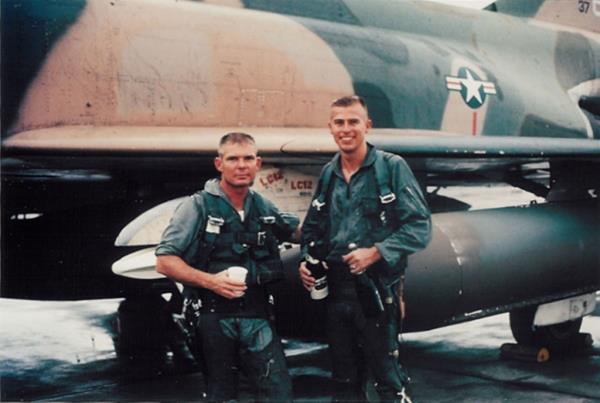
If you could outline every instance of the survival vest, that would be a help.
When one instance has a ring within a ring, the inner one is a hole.
[[[228,300],[207,290],[200,289],[196,290],[203,303],[218,312],[237,312],[241,311],[254,312],[263,310],[266,292],[255,285],[261,286],[283,279],[283,268],[280,257],[277,239],[273,231],[273,226],[278,218],[274,216],[260,195],[255,193],[252,197],[252,203],[242,223],[237,212],[218,196],[203,191],[199,193],[202,198],[206,220],[205,227],[199,230],[197,253],[193,263],[209,273],[217,273],[231,266],[242,266],[248,268],[247,283],[249,287],[244,297]]]

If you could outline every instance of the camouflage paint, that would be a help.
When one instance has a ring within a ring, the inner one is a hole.
[[[432,103],[425,108],[415,100],[414,82],[442,82],[441,71],[445,69],[447,62],[436,47],[426,38],[390,31],[398,29],[396,18],[402,15],[405,4],[401,3],[377,2],[372,8],[370,3],[347,1],[314,1],[303,3],[300,8],[297,2],[290,1],[270,2],[262,0],[245,0],[246,7],[282,13],[298,17],[297,20],[321,37],[329,44],[351,75],[354,91],[364,97],[369,105],[369,110],[375,127],[409,127],[427,129],[439,129],[443,111],[443,104]],[[433,100],[444,99],[447,95],[444,87],[424,86],[419,92]],[[424,69],[414,69],[419,64],[431,67]]]
[[[532,133],[530,122],[552,122],[555,129],[547,131],[549,136],[560,136],[561,130],[567,137],[590,137],[589,122],[584,119],[576,102],[566,95],[565,81],[579,82],[590,79],[580,69],[591,71],[591,75],[599,76],[594,59],[600,51],[592,48],[587,55],[565,45],[563,37],[574,34],[560,31],[560,27],[548,27],[526,24],[524,20],[489,12],[460,9],[426,2],[346,1],[313,1],[299,5],[293,1],[268,2],[263,0],[245,0],[246,7],[291,15],[321,37],[330,45],[351,75],[355,92],[366,97],[376,127],[402,127],[424,129],[448,129],[460,133],[471,134],[475,125],[477,134],[496,135],[541,135],[548,125],[535,126],[543,131]],[[451,110],[446,107],[453,97],[446,89],[444,78],[458,68],[469,66],[477,69],[496,84],[497,96],[488,98],[484,105],[488,110],[473,116],[473,109],[458,102]],[[542,2],[532,2],[528,6],[516,7],[515,13],[536,14]],[[577,50],[597,45],[592,39],[581,36]],[[323,20],[336,21],[332,24]]]
[[[525,1],[521,0],[498,0],[494,3],[497,11],[499,12],[521,17],[529,18],[533,18],[537,13],[542,5],[546,0],[529,0]]]
[[[241,126],[325,127],[329,105],[334,98],[352,91],[351,81],[346,70],[329,47],[315,34],[286,17],[234,8],[184,2],[147,2],[125,1],[111,3],[92,1],[71,28],[47,56],[21,105],[21,117],[12,128],[12,132],[59,125],[115,125],[216,127]]]
[[[570,1],[562,0],[498,0],[496,3],[496,9],[500,12],[522,17],[531,18],[536,20],[567,27],[573,27],[579,30],[583,30],[600,33],[600,4],[595,0],[574,0]]]
[[[3,0],[1,4],[2,26],[2,44],[1,63],[2,88],[1,92],[2,106],[1,118],[2,122],[2,139],[6,134],[8,129],[17,117],[19,106],[23,100],[26,90],[39,72],[42,64],[57,42],[69,28],[73,24],[77,21],[85,6],[85,0],[59,1],[35,0],[28,1],[10,0]]]
[[[595,37],[527,23],[524,19],[490,12],[460,9],[426,2],[403,2],[342,0],[300,2],[287,0],[210,1],[224,5],[157,0],[153,1],[92,1],[74,13],[72,6],[58,29],[45,29],[53,21],[52,12],[44,13],[33,31],[49,34],[53,43],[35,57],[26,56],[17,63],[35,67],[10,70],[5,75],[11,83],[15,70],[24,72],[14,80],[20,87],[11,89],[3,116],[4,133],[16,115],[16,105],[20,103],[20,114],[10,133],[63,125],[107,125],[193,127],[324,127],[331,99],[354,91],[366,97],[375,126],[451,131],[465,134],[588,137],[591,126],[577,105],[574,93],[567,94],[573,87],[599,77],[598,43]],[[477,112],[448,91],[445,78],[467,67],[495,85],[496,95],[488,96]],[[28,21],[29,16],[6,7],[2,10]],[[249,10],[242,7],[273,11],[278,14]],[[46,8],[35,1],[25,4]]]

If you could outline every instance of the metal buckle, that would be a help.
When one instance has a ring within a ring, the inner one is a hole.
[[[213,217],[209,215],[208,216],[208,221],[210,224],[211,225],[221,226],[223,225],[225,220],[223,218],[217,217]]]
[[[277,221],[276,220],[274,216],[263,216],[265,217],[260,217],[261,222],[264,224],[273,224]]]
[[[394,193],[390,193],[386,195],[379,195],[380,200],[382,204],[388,204],[396,200],[396,197]]]
[[[266,236],[266,231],[261,231],[257,233],[257,244],[258,246],[262,246],[265,244]]]
[[[314,199],[311,204],[312,204],[312,206],[316,208],[317,211],[321,211],[322,207],[324,207],[326,204],[326,202],[319,202],[319,200],[318,199]]]

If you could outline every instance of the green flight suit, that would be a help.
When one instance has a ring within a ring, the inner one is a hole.
[[[307,253],[308,245],[314,241],[325,246],[325,258],[330,268],[328,272],[329,294],[327,298],[327,330],[332,358],[334,379],[343,384],[359,384],[361,380],[359,350],[363,353],[369,370],[374,377],[381,397],[392,401],[408,380],[393,351],[397,349],[398,284],[405,270],[408,255],[425,247],[429,241],[431,229],[430,213],[418,183],[409,167],[401,157],[380,151],[368,144],[368,153],[360,169],[346,182],[341,171],[339,154],[324,168],[313,200],[324,199],[326,203],[324,208],[313,201],[303,224],[302,231],[303,252]],[[352,274],[342,260],[342,256],[349,253],[349,244],[355,244],[360,248],[376,246],[383,259],[370,267],[365,274],[377,289],[381,297],[388,301],[382,311],[373,301],[377,298],[372,289],[366,289],[362,280]],[[395,197],[385,198],[387,205],[382,202],[375,166],[383,166],[390,181],[389,188]],[[328,183],[324,189],[323,178],[328,176]],[[342,390],[349,391],[351,387],[342,385]],[[385,163],[376,164],[377,158],[381,158]],[[332,173],[327,176],[326,171],[333,169]]]
[[[282,213],[270,202],[257,193],[251,190],[245,200],[243,221],[220,187],[217,179],[207,181],[203,191],[193,195],[178,207],[156,250],[156,255],[178,255],[191,266],[212,273],[217,273],[231,266],[242,266],[248,269],[247,283],[248,287],[243,297],[229,300],[206,289],[197,289],[186,287],[185,293],[195,293],[200,299],[202,306],[197,329],[208,374],[208,398],[212,401],[225,401],[237,398],[238,374],[240,369],[244,370],[256,389],[260,400],[287,401],[292,399],[291,382],[280,341],[268,319],[266,295],[264,280],[270,279],[282,269],[278,251],[278,241],[288,239],[298,225],[297,217]]]

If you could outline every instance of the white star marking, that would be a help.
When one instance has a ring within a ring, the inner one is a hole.
[[[466,102],[468,103],[473,97],[477,99],[481,105],[483,102],[479,90],[483,83],[480,81],[474,80],[469,70],[466,68],[466,79],[462,79],[461,82],[467,89]]]
[[[493,82],[474,79],[470,70],[465,68],[465,77],[453,76],[446,76],[446,86],[449,91],[456,91],[464,94],[462,98],[467,105],[474,98],[478,101],[480,106],[483,105],[484,99],[484,94],[491,95],[496,95],[497,93],[495,84]],[[471,108],[476,108],[479,106],[474,106]],[[462,92],[464,88],[466,91]]]

